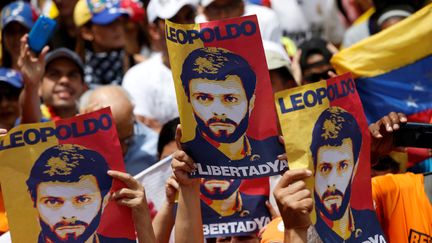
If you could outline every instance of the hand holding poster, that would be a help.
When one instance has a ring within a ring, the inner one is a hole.
[[[113,170],[124,171],[120,146],[109,108],[101,110],[72,118],[58,121],[24,125],[13,128],[6,136],[0,139],[0,178],[13,242],[62,242],[66,241],[83,242],[89,240],[93,242],[135,242],[135,232],[129,208],[119,206],[114,202],[109,200],[110,192],[118,190],[123,186],[120,182],[111,178],[107,173],[109,169]]]
[[[328,80],[283,91],[276,94],[275,101],[283,133],[290,169],[309,168],[314,173],[314,181],[308,181],[307,183],[313,194],[315,212],[310,213],[312,220],[319,235],[324,242],[386,242],[373,209],[371,194],[370,165],[369,161],[370,153],[370,137],[367,124],[354,82],[350,74],[346,74]]]
[[[197,172],[191,176],[197,177],[242,178],[260,177],[278,174],[287,169],[286,161],[279,161],[276,157],[284,152],[283,147],[279,142],[270,82],[256,16],[249,16],[240,18],[188,25],[176,24],[166,21],[166,38],[175,86],[182,127],[182,148],[197,162]]]

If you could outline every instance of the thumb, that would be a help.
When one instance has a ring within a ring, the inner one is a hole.
[[[181,141],[182,133],[181,124],[179,124],[178,126],[177,124],[175,139],[177,147],[177,149],[182,150]]]
[[[45,46],[42,50],[39,56],[39,61],[40,63],[44,63],[46,54],[48,53],[50,48],[48,47],[50,46]]]

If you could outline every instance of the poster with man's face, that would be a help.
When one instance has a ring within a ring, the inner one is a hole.
[[[290,169],[307,168],[313,171],[314,179],[307,181],[308,187],[313,193],[314,207],[311,217],[317,231],[324,242],[386,242],[376,217],[372,203],[370,171],[370,137],[368,127],[359,97],[353,80],[350,74],[345,74],[326,81],[319,82],[276,93],[275,100],[284,138]]]
[[[273,97],[258,24],[255,16],[248,16],[239,18],[188,25],[174,24],[166,20],[166,39],[175,86],[182,128],[182,147],[197,162],[197,171],[191,176],[200,177],[234,179],[261,177],[278,174],[287,169],[286,161],[277,160],[277,156],[284,153],[284,149],[278,138],[276,113],[274,108]]]
[[[0,138],[0,179],[12,240],[14,242],[135,242],[135,233],[130,210],[109,200],[110,194],[123,186],[119,181],[115,181],[107,174],[108,170],[124,171],[124,165],[116,130],[109,107],[101,110],[72,118],[51,122],[21,125],[10,130],[5,137]]]
[[[268,178],[240,179],[215,179],[201,178],[200,190],[201,206],[203,226],[203,231],[205,238],[243,236],[245,239],[252,238],[266,225],[270,222],[270,215],[265,202],[269,200],[269,192],[270,190]]]

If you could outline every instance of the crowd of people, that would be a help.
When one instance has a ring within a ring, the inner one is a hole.
[[[177,242],[321,242],[312,225],[309,215],[313,207],[313,194],[306,186],[305,180],[314,174],[308,170],[289,170],[282,175],[273,191],[278,211],[267,202],[265,208],[273,213],[274,219],[268,226],[252,235],[226,237],[204,240],[200,207],[200,180],[188,178],[187,174],[195,170],[194,161],[180,144],[181,132],[176,95],[165,35],[165,20],[181,24],[190,24],[256,14],[258,19],[273,93],[334,77],[336,72],[330,61],[335,53],[398,23],[431,2],[427,0],[271,0],[264,1],[240,0],[53,0],[12,1],[1,1],[0,126],[0,137],[19,124],[61,120],[110,106],[115,122],[127,173],[110,171],[109,175],[124,182],[128,189],[114,192],[111,199],[131,208],[138,242],[168,242],[174,237]],[[425,239],[432,240],[432,209],[429,195],[425,193],[426,176],[407,173],[389,154],[393,148],[393,134],[408,118],[396,110],[369,126],[372,138],[371,155],[372,184],[372,192],[377,215],[388,242],[406,242],[409,229],[420,223],[427,228]],[[132,177],[172,154],[172,176],[167,182],[166,189],[167,201],[157,213],[151,212],[145,196],[145,189]],[[57,24],[55,33],[39,54],[33,53],[28,45],[29,33],[38,17],[43,14],[55,19]],[[0,189],[0,235],[9,230],[7,218]],[[409,209],[391,198],[404,197],[417,211]],[[276,232],[279,222],[283,222],[283,232]],[[175,193],[178,192],[178,206],[175,214]],[[392,222],[397,213],[405,215]],[[175,225],[175,235],[170,235]],[[425,163],[432,163],[430,157]],[[424,174],[430,171],[417,171]]]

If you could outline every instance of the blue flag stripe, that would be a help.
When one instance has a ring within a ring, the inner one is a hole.
[[[356,85],[369,123],[376,121],[385,115],[392,111],[401,112],[410,115],[432,109],[432,56],[429,56],[416,62],[384,74],[378,76],[365,78],[357,78]]]

